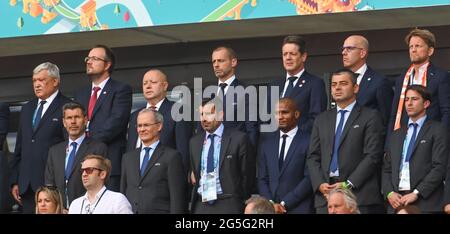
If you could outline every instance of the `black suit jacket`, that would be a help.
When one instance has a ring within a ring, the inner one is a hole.
[[[450,204],[450,159],[448,159],[447,174],[446,172],[445,186],[444,203],[446,205]]]
[[[309,143],[309,135],[305,134],[298,130],[288,149],[283,166],[281,171],[279,171],[278,163],[279,153],[279,147],[280,131],[275,132],[262,143],[258,158],[259,161],[258,182],[259,193],[263,196],[278,203],[284,201],[286,205],[288,213],[314,213],[313,199],[314,199],[311,182],[306,164],[306,159]]]
[[[443,212],[444,188],[443,180],[444,182],[448,156],[450,152],[448,141],[448,131],[444,124],[431,120],[427,120],[421,128],[417,136],[412,155],[409,163],[410,175],[410,182],[411,190],[417,189],[419,192],[419,199],[413,204],[418,206],[422,212]],[[386,198],[391,191],[398,192],[400,168],[404,142],[407,132],[407,127],[405,126],[393,132],[391,139],[391,143],[383,164],[383,178],[382,176],[383,191]],[[394,213],[393,208],[389,205],[389,212]]]
[[[392,102],[394,92],[388,80],[382,75],[378,73],[368,66],[366,71],[360,83],[359,87],[359,91],[357,95],[357,101],[359,105],[367,107],[378,110],[382,116],[383,124],[387,126],[391,114]]]
[[[143,176],[140,175],[140,148],[129,152],[124,155],[122,165],[122,171],[120,191],[126,196],[131,204],[134,213],[170,213],[174,214],[179,213],[185,213],[187,210],[187,201],[186,194],[187,178],[183,166],[181,155],[176,151],[159,143],[152,155]]]
[[[6,212],[8,210],[7,203],[8,196],[9,192],[8,179],[8,160],[6,154],[4,154],[3,149],[5,139],[8,132],[9,122],[9,116],[10,112],[8,104],[0,102],[0,213]]]
[[[162,144],[174,149],[181,153],[182,157],[183,164],[186,171],[188,170],[189,166],[189,140],[192,135],[192,127],[191,122],[183,121],[174,121],[171,114],[171,110],[174,102],[164,99],[158,111],[163,115],[164,119],[163,127],[160,134],[160,140]],[[131,114],[128,130],[127,152],[135,149],[138,137],[137,128],[137,117],[140,111],[146,107],[142,107]]]
[[[383,203],[380,186],[381,163],[383,154],[383,127],[380,116],[378,111],[360,106],[356,104],[350,114],[345,124],[341,137],[339,147],[339,171],[340,177],[344,180],[349,180],[354,186],[353,192],[356,194],[358,206],[379,205]],[[323,207],[327,203],[319,189],[320,184],[325,183],[330,183],[329,170],[332,156],[335,132],[336,118],[337,112],[334,108],[319,115],[315,121],[312,133],[307,162],[314,192],[315,192],[315,207]]]
[[[7,135],[9,127],[9,117],[10,113],[9,106],[7,103],[1,103],[0,101],[0,151],[4,150],[3,149],[3,145]]]
[[[68,207],[67,200],[68,198],[69,204],[75,199],[82,196],[86,191],[82,183],[81,174],[81,163],[86,155],[91,154],[100,155],[106,157],[107,153],[107,146],[103,143],[86,137],[79,147],[76,153],[71,174],[66,185],[65,178],[65,163],[67,152],[68,141],[61,142],[53,146],[49,149],[48,157],[45,172],[45,185],[54,185],[59,189],[63,196],[64,207]]]
[[[18,184],[20,193],[24,194],[27,190],[30,185],[32,190],[36,191],[38,187],[44,184],[44,174],[49,148],[55,144],[64,141],[65,135],[65,130],[62,121],[62,106],[67,103],[72,101],[59,92],[42,117],[37,127],[33,132],[32,126],[33,116],[38,104],[37,98],[30,101],[22,107],[14,157],[11,163],[12,167],[12,174],[10,180],[11,184]]]
[[[255,154],[246,134],[243,133],[234,129],[224,128],[221,143],[219,166],[219,178],[223,193],[222,198],[232,198],[237,203],[228,210],[222,210],[217,213],[230,213],[235,212],[235,207],[242,207],[243,210],[245,200],[250,197],[252,191],[255,185],[256,173],[256,169]],[[206,133],[202,132],[190,138],[190,151],[191,169],[194,173],[196,182],[197,182],[193,188],[191,199],[193,205],[199,198],[197,191],[199,187],[201,168],[200,166],[202,151]]]
[[[431,95],[431,105],[427,109],[427,118],[438,121],[442,122],[445,126],[450,127],[450,122],[449,118],[450,114],[450,78],[447,71],[439,68],[435,66],[430,62],[427,71],[427,85],[426,89]],[[406,72],[396,79],[394,98],[392,104],[389,126],[387,133],[388,137],[386,142],[388,146],[390,136],[392,132],[394,127],[396,114],[398,107],[399,100],[404,79]],[[407,124],[408,118],[405,108],[403,108],[402,118],[401,121],[401,125]]]
[[[325,89],[325,85],[323,80],[309,73],[305,70],[301,76],[298,80],[294,88],[289,97],[295,100],[298,108],[302,113],[299,121],[298,122],[298,126],[307,134],[311,133],[312,128],[315,117],[327,109],[327,95]],[[281,99],[281,95],[282,96],[286,80],[285,76],[282,78],[277,80],[270,84],[268,96],[268,109],[271,110],[270,88],[275,86],[279,88],[279,95]]]
[[[129,85],[116,81],[110,78],[101,93],[97,100],[88,128],[91,138],[104,142],[108,147],[108,153],[107,157],[112,161],[112,170],[111,175],[115,176],[120,175],[121,167],[121,161],[122,155],[125,151],[127,126],[130,114],[132,102],[132,90]],[[92,90],[92,84],[82,89],[76,94],[75,99],[78,102],[87,110]]]

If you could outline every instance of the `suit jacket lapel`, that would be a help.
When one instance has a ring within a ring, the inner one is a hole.
[[[300,129],[298,129],[296,134],[293,139],[287,152],[280,175],[281,176],[285,170],[285,169],[293,157],[297,156],[295,153],[301,142],[300,141]]]
[[[72,176],[77,165],[79,165],[86,154],[86,149],[87,151],[90,141],[90,139],[86,137],[85,137],[76,153],[72,169],[69,178]],[[66,142],[66,146],[68,144],[67,140]]]
[[[353,122],[359,117],[361,108],[357,105],[355,105],[352,110],[349,117],[348,118],[344,126],[343,133],[342,131],[341,137],[339,143],[339,147],[345,138],[349,130],[349,129],[353,127]]]
[[[363,101],[366,96],[366,91],[368,90],[371,79],[372,73],[371,69],[368,66],[367,69],[364,75],[363,76],[359,86],[359,91],[357,96],[358,98],[359,103],[364,103]]]
[[[225,156],[226,150],[227,149],[229,144],[231,140],[231,135],[230,137],[229,133],[225,127],[222,136],[220,151],[220,161],[219,168],[221,168],[222,167]]]
[[[297,82],[293,88],[292,92],[290,96],[293,97],[297,96],[300,92],[304,90],[304,87],[307,85],[308,81],[308,77],[309,75],[305,70],[302,75],[299,77]]]
[[[417,135],[411,156],[412,157],[414,156],[414,152],[418,146],[421,140],[428,131],[430,127],[430,123],[428,120],[427,122],[428,118],[424,123],[420,130],[417,134]]]
[[[193,155],[192,156],[194,165],[194,171],[196,174],[196,178],[199,179],[200,177],[201,162],[203,146],[204,146],[205,136],[206,135],[205,131],[202,131],[202,133],[198,135],[195,136],[192,141],[193,141],[192,145],[194,146],[191,148],[192,152]]]
[[[39,131],[38,130],[49,117],[51,115],[58,109],[59,105],[59,98],[61,94],[58,90],[58,93],[54,100],[52,101],[50,105],[47,109],[39,122],[38,126],[36,128],[35,132]],[[58,121],[60,121],[59,118]]]
[[[337,110],[335,107],[334,109],[327,113],[327,125],[325,129],[327,132],[326,131],[326,135],[328,138],[330,143],[328,151],[332,153],[333,151],[335,133],[336,125]],[[329,155],[324,155],[330,158],[331,161],[331,154]]]
[[[150,170],[155,164],[163,154],[164,152],[164,150],[160,142],[157,146],[153,153],[152,154],[144,173],[142,177],[141,176],[141,180],[145,177]]]
[[[168,100],[165,98],[160,107],[158,111],[162,114],[164,115],[162,116],[166,116],[165,113],[168,113],[166,112],[171,111],[169,100]]]
[[[408,129],[404,126],[402,126],[400,130],[399,128],[400,133],[399,131],[398,141],[395,142],[398,144],[390,144],[393,145],[391,156],[392,164],[396,166],[396,168],[392,168],[392,171],[393,173],[397,171],[400,167],[403,151],[405,138],[406,138],[407,131]]]
[[[111,82],[112,82],[111,78],[110,78],[105,85],[105,87],[101,90],[99,91],[101,92],[98,98],[94,107],[93,114],[92,112],[92,117],[96,115],[95,114],[98,110],[106,98],[106,96],[110,94],[112,91],[112,87]]]
[[[280,143],[280,131],[277,131],[272,134],[274,134],[272,139],[274,139],[273,145],[267,146],[268,152],[268,165],[272,165],[270,166],[276,169],[274,170],[278,178],[280,172],[278,168],[278,163]]]

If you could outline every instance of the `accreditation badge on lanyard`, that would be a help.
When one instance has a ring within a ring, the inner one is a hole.
[[[409,162],[405,162],[404,164],[403,162],[403,166],[400,172],[400,176],[399,189],[401,191],[410,190],[410,179]]]
[[[205,173],[203,177],[204,179],[202,194],[202,202],[206,202],[214,200],[217,200],[217,183],[216,181],[217,175],[216,171],[212,171],[214,172],[206,173]]]

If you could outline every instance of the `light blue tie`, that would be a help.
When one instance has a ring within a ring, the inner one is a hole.
[[[330,172],[335,172],[338,168],[338,153],[340,138],[342,133],[345,117],[345,112],[346,114],[347,110],[341,110],[338,112],[342,115],[340,115],[340,120],[335,134],[335,138],[333,150],[332,158],[330,166]]]
[[[151,149],[151,147],[144,147],[145,152],[142,164],[140,170],[141,174],[141,178],[143,176],[146,168],[148,164],[150,158],[150,154],[149,153]]]
[[[72,146],[72,150],[69,155],[67,165],[65,169],[65,180],[68,180],[69,176],[70,177],[72,170],[75,157],[76,156],[77,144],[76,142],[72,142],[70,145]]]
[[[43,110],[43,107],[46,102],[44,99],[43,101],[41,101],[39,106],[36,112],[35,111],[35,115],[33,119],[33,125],[32,123],[33,130],[37,130],[36,129],[41,119]]]

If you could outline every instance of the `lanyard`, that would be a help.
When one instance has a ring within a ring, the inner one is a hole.
[[[86,210],[87,214],[93,214],[94,211],[96,207],[107,190],[108,189],[105,189],[99,198],[96,202],[93,209],[92,210],[91,212],[90,207],[89,203],[86,207],[87,208]],[[80,210],[80,214],[82,214],[83,209],[85,200],[83,198],[83,200]]]

